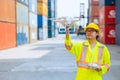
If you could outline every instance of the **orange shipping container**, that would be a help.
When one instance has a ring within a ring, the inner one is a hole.
[[[0,21],[4,21],[11,22],[15,23],[15,9],[16,5],[15,4],[15,0],[0,0],[0,11],[1,9],[0,16]]]
[[[99,16],[99,5],[91,5],[90,8],[90,16]]]
[[[46,4],[38,2],[37,5],[37,11],[39,15],[49,16],[48,15],[48,6]]]
[[[43,3],[48,4],[48,0],[37,0],[38,2],[42,2]]]
[[[2,49],[14,47],[16,46],[16,31],[15,24],[7,23],[0,22],[0,49]]]

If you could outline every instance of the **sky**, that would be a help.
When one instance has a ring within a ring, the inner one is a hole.
[[[84,3],[85,5],[85,16],[87,16],[88,4],[88,0],[57,0],[57,17],[79,17],[80,15],[80,3]],[[87,19],[85,19],[85,23],[84,24],[88,23],[87,22]]]
[[[85,3],[85,12],[87,12],[88,4],[88,0],[57,0],[57,17],[66,16],[66,17],[70,17],[79,16],[80,14],[80,3]]]

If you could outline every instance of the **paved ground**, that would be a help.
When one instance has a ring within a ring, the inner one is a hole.
[[[38,42],[33,44],[30,44],[18,47],[0,51],[0,80],[74,80],[76,71],[76,65],[74,56],[70,54],[65,50],[64,43],[64,37],[63,35],[59,35],[58,37],[41,41]],[[111,55],[112,66],[110,71],[104,76],[103,75],[103,80],[119,80],[120,78],[119,73],[120,75],[120,46],[114,45],[107,45],[110,51]],[[76,37],[76,35],[72,35],[72,37],[73,41],[77,41],[79,40],[84,41],[85,37],[86,36],[80,36]]]

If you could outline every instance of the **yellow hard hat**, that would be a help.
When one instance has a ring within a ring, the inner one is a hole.
[[[89,28],[96,29],[94,30],[98,31],[99,34],[100,31],[99,26],[95,23],[91,23],[87,25],[84,29],[85,31]]]

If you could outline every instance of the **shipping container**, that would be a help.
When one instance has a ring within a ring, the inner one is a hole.
[[[48,27],[43,27],[43,39],[47,39],[48,37]]]
[[[0,22],[0,50],[10,48],[16,47],[16,25],[15,24],[7,23]]]
[[[47,5],[43,3],[38,2],[37,5],[37,12],[39,15],[48,16],[48,5]]]
[[[90,17],[90,23],[93,22],[99,25],[99,16],[97,17],[92,17],[94,16]]]
[[[43,40],[43,31],[42,27],[40,28],[39,26],[38,31],[38,40]]]
[[[19,2],[27,6],[29,5],[29,4],[28,0],[16,0]]]
[[[100,41],[101,42],[107,44],[115,44],[116,43],[115,39],[116,41],[116,32],[115,25],[99,25],[101,26],[100,31],[100,39],[99,37]]]
[[[39,29],[36,28],[32,28],[31,26],[30,31],[30,43],[33,43],[38,41],[38,37],[37,39],[38,34],[37,30]]]
[[[48,7],[49,11],[55,11],[54,8],[55,10],[55,5],[54,0],[48,0]]]
[[[100,9],[100,25],[109,24],[115,24],[116,13],[115,10],[115,6],[104,6],[104,7]]]
[[[37,14],[37,0],[29,0],[29,11],[30,11]]]
[[[55,14],[54,11],[50,11],[49,9],[48,14],[48,18],[55,18]]]
[[[43,28],[38,28],[38,38],[39,40],[43,40],[48,38],[48,28],[46,27],[41,27]]]
[[[99,5],[90,5],[90,16],[94,16],[98,17],[99,15]]]
[[[37,19],[38,23],[38,27],[47,27],[48,25],[48,17],[40,15],[38,15],[38,21]]]
[[[52,24],[48,26],[48,38],[56,37],[55,36],[55,27],[53,23]]]
[[[20,24],[24,24],[28,25],[28,7],[18,2],[17,2],[16,6],[17,4],[17,9],[16,7],[17,11],[16,9],[17,13],[16,11],[17,15],[17,23]]]
[[[0,16],[0,21],[3,21],[15,23],[16,21],[15,13],[16,9],[15,11],[16,4],[15,6],[15,0],[0,0],[0,11],[1,9]]]
[[[115,0],[100,0],[100,8],[101,8],[105,6],[114,6],[115,4]]]
[[[116,8],[116,24],[120,24],[120,0],[115,0],[116,2],[116,6],[115,4]]]
[[[116,27],[116,44],[119,45],[120,45],[120,24],[117,24]]]
[[[31,12],[29,12],[29,26],[32,27],[37,28],[37,14],[35,14]]]
[[[17,46],[29,43],[29,29],[28,25],[17,24]]]
[[[48,4],[48,0],[36,0],[39,2],[43,3]]]
[[[101,0],[90,0],[90,4],[93,5],[99,5],[99,1]]]

